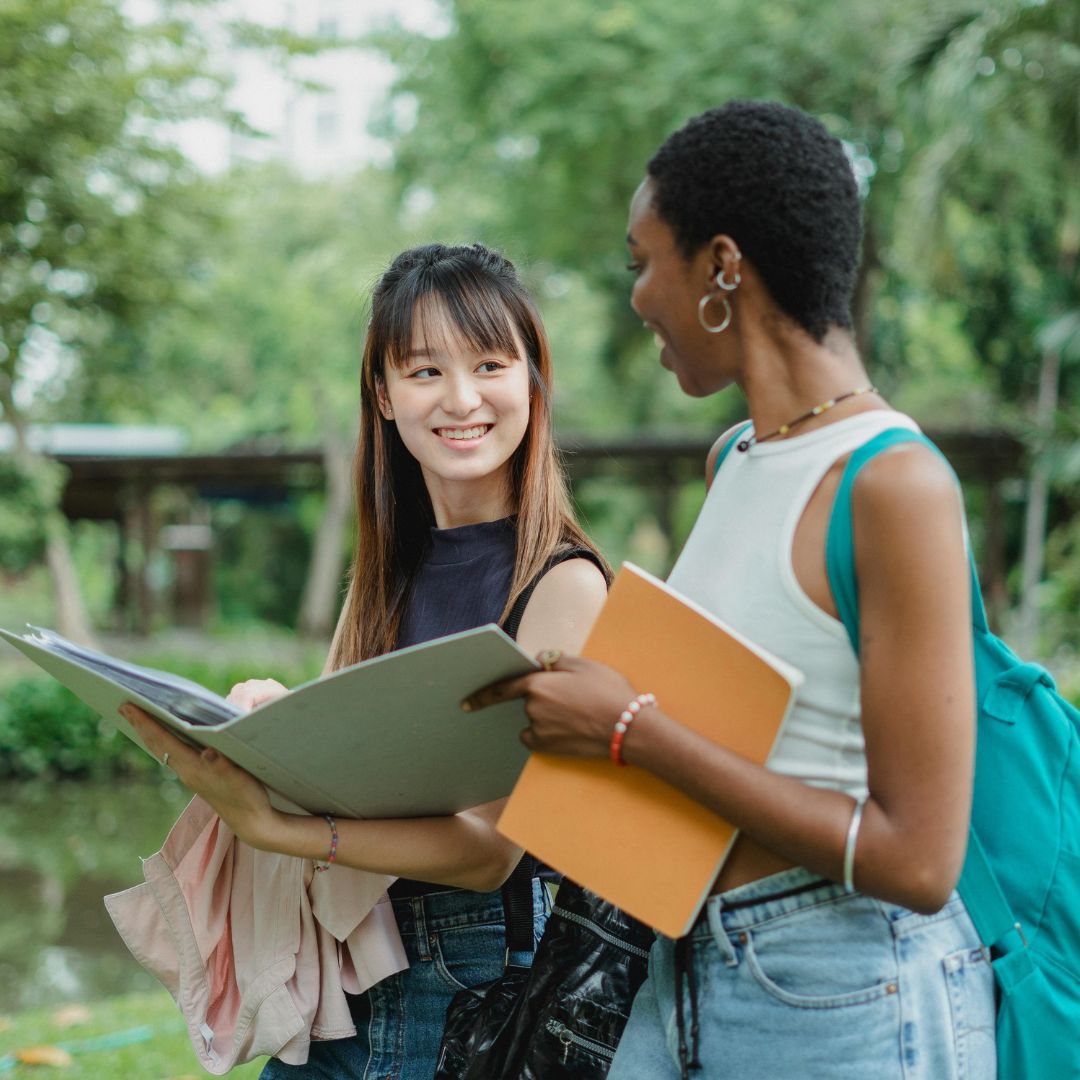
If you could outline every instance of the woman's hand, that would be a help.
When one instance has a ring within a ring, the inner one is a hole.
[[[267,702],[289,693],[288,688],[273,679],[251,679],[233,686],[228,695],[226,700],[237,707],[246,711],[250,711]]]
[[[141,708],[126,702],[119,711],[132,726],[148,751],[175,773],[183,784],[209,804],[241,841],[253,847],[267,849],[269,838],[273,836],[276,812],[270,804],[266,789],[262,783],[212,748],[200,750],[188,746]]]
[[[550,669],[489,685],[473,694],[462,703],[463,710],[475,711],[506,700],[524,696],[530,726],[521,733],[521,741],[531,750],[587,758],[608,756],[615,722],[637,692],[626,678],[606,665],[579,657],[561,656]]]

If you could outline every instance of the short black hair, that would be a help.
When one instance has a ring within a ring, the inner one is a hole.
[[[699,115],[669,137],[648,163],[647,172],[654,184],[654,205],[659,216],[671,227],[680,250],[688,259],[716,235],[729,234],[761,276],[778,306],[820,343],[832,323],[851,329],[851,303],[859,261],[862,231],[859,194],[853,168],[841,142],[817,120],[798,109],[770,101],[733,101]]]

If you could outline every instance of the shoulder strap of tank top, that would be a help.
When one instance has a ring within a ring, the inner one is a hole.
[[[537,575],[526,586],[519,595],[501,627],[511,638],[516,639],[522,617],[534,590],[543,576],[560,563],[577,558],[585,558],[592,562],[604,573],[603,564],[594,551],[583,547],[568,547],[551,556]]]

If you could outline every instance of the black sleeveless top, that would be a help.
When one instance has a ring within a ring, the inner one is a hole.
[[[429,547],[414,578],[399,631],[397,647],[402,648],[490,623],[498,624],[510,592],[516,553],[516,518],[509,518],[446,529],[431,528]],[[535,586],[549,569],[572,558],[586,558],[605,571],[596,554],[589,549],[569,546],[550,558],[543,570],[522,592],[501,628],[515,640],[521,617]],[[451,887],[407,879],[398,879],[389,888],[390,897],[414,896]]]
[[[431,528],[430,545],[413,581],[398,635],[397,647],[402,648],[490,623],[498,623],[510,591],[516,551],[516,532],[513,518],[444,529]]]

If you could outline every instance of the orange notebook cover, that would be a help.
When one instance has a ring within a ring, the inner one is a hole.
[[[668,936],[679,937],[690,929],[735,838],[734,827],[647,771],[610,762],[534,753],[529,759],[498,822],[501,833],[549,865]],[[630,564],[623,564],[581,654],[616,668],[641,692],[654,692],[663,711],[706,737],[764,765],[791,707],[803,674],[749,641],[659,580]]]

